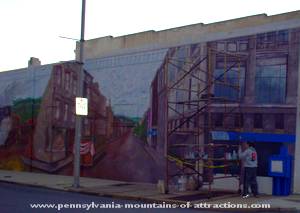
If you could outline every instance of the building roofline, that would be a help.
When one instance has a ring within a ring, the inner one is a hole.
[[[74,62],[75,63],[80,63],[75,60],[71,60],[67,61],[63,61],[57,62],[46,64],[30,67],[26,67],[14,69],[0,71],[0,75],[8,73],[17,72],[29,71],[33,70],[37,70],[53,66],[60,64],[66,63],[70,63]]]
[[[292,11],[278,14],[268,15],[265,13],[258,14],[254,15],[245,16],[243,17],[235,18],[219,21],[214,22],[205,24],[206,23],[198,23],[181,26],[169,28],[167,29],[157,31],[155,30],[148,30],[135,33],[125,34],[126,35],[116,36],[108,35],[106,36],[89,39],[85,40],[88,41],[92,41],[100,39],[116,39],[125,37],[130,36],[136,36],[141,34],[150,33],[157,33],[170,31],[179,30],[191,27],[199,27],[204,28],[216,25],[229,23],[232,22],[241,21],[256,18],[268,18],[283,17],[289,15],[299,14],[299,20],[300,18],[300,10],[294,10],[296,11]]]
[[[227,20],[205,24],[202,23],[194,24],[157,31],[151,30],[137,33],[114,37],[112,36],[107,36],[88,40],[84,43],[85,55],[85,59],[93,59],[116,55],[123,53],[133,53],[145,50],[153,50],[163,48],[167,48],[195,43],[208,42],[225,39],[248,36],[254,35],[260,33],[286,29],[300,28],[300,10],[274,15],[260,14],[254,15]],[[79,48],[79,44],[77,41],[76,46],[76,58],[78,58]]]

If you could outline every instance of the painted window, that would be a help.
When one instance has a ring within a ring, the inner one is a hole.
[[[90,134],[90,124],[89,120],[85,118],[84,121],[84,128],[85,136],[89,136]]]
[[[256,129],[262,129],[263,127],[263,118],[262,114],[258,113],[254,114],[254,126],[252,126]]]
[[[259,60],[256,67],[255,87],[256,93],[256,103],[285,103],[286,87],[286,74],[287,70],[286,66],[286,62],[281,62],[285,60],[284,58],[282,59]]]
[[[75,122],[75,108],[76,107],[72,106],[71,115],[71,121],[73,125]]]
[[[222,127],[223,125],[224,118],[223,113],[218,113],[214,114],[214,123],[215,125],[213,126],[218,127]]]
[[[214,74],[215,83],[214,86],[214,93],[215,97],[219,97],[224,98],[227,100],[232,100],[232,101],[241,99],[244,95],[245,70],[245,68],[244,64],[240,63],[231,62],[226,64],[225,66],[224,62],[218,62]],[[227,72],[225,71],[228,70]]]
[[[86,88],[86,98],[90,99],[90,89],[87,85]]]
[[[65,104],[64,107],[64,120],[65,122],[68,121],[69,108],[67,104]]]
[[[59,120],[60,116],[60,103],[57,99],[57,101],[55,101],[55,110],[56,108],[55,113],[55,119]]]
[[[225,51],[225,43],[223,42],[218,42],[217,45],[217,50],[220,51]]]
[[[281,31],[276,31],[264,33],[258,34],[256,37],[256,45],[257,49],[272,48],[276,47],[276,45],[280,45],[287,44],[288,42],[289,33],[288,30],[279,30]]]
[[[175,80],[177,70],[176,66],[174,66],[172,62],[170,63],[169,63],[168,68],[168,72],[169,74],[168,79],[171,83],[172,82]]]
[[[69,91],[70,83],[70,74],[71,73],[67,72],[65,74],[65,90],[68,91]]]
[[[227,50],[231,52],[236,52],[237,50],[237,46],[236,42],[231,42],[227,43]]]
[[[65,86],[65,72],[63,69],[61,72],[61,86],[64,90]]]
[[[73,90],[73,78],[72,73],[70,73],[69,78],[69,83],[68,88],[71,94],[72,94]]]
[[[277,41],[281,43],[285,43],[288,42],[288,36],[289,38],[288,30],[282,30],[278,32],[278,34]]]
[[[77,80],[75,79],[73,79],[73,95],[76,96],[76,92],[77,88],[76,89],[77,84]]]
[[[282,113],[278,113],[280,114],[275,114],[275,129],[284,129],[284,114]]]
[[[59,86],[61,83],[61,69],[62,68],[58,67],[55,73],[56,73],[56,81]]]
[[[236,113],[234,116],[234,127],[237,128],[242,128],[244,125],[244,118],[242,113]]]
[[[177,101],[176,107],[176,111],[180,113],[183,113],[184,111],[184,102],[186,101],[187,95],[186,97],[187,93],[187,92],[183,90],[176,90],[176,103]],[[178,103],[179,102],[181,103]]]
[[[193,56],[197,54],[198,52],[199,54],[200,48],[199,44],[192,44],[190,47],[190,55]]]
[[[182,46],[178,48],[176,52],[176,62],[178,70],[181,71],[181,69],[183,69],[185,64],[188,59],[188,55],[189,51],[188,52],[188,47],[184,46]]]
[[[247,51],[248,49],[248,41],[243,41],[239,43],[239,51]]]

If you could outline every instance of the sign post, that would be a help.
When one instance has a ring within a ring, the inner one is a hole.
[[[86,104],[82,97],[83,95],[83,84],[84,80],[83,61],[83,49],[84,39],[85,17],[85,7],[86,1],[82,0],[82,7],[81,28],[81,32],[79,56],[80,69],[78,71],[78,81],[77,86],[76,111],[77,113],[77,104],[78,106],[78,110],[79,114],[76,113],[75,130],[75,140],[74,145],[75,149],[74,158],[74,167],[73,171],[74,179],[73,187],[78,188],[80,187],[80,146],[81,140],[82,122],[82,118],[79,112],[83,112],[87,111],[87,101],[86,99]]]

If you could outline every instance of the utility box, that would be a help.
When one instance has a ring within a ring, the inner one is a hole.
[[[272,155],[269,159],[269,170],[268,172],[269,176],[273,177],[273,190],[272,194],[278,196],[289,195],[291,190],[291,174],[292,160],[292,156],[288,154],[288,151],[286,147],[282,146],[280,150],[280,154],[278,155]]]

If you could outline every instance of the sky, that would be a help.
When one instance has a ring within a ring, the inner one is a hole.
[[[271,15],[300,10],[300,0],[209,0],[205,1],[201,0],[99,0],[86,0],[86,23],[85,38],[89,39],[111,35],[115,37],[128,34],[151,30],[157,31],[181,26],[199,23],[209,23],[264,13]],[[75,40],[61,38],[60,36],[79,39],[80,35],[81,7],[81,0],[0,0],[0,27],[1,25],[0,38],[1,43],[0,50],[0,71],[3,71],[26,67],[30,57],[36,57],[40,59],[42,64],[46,64],[74,59]]]

